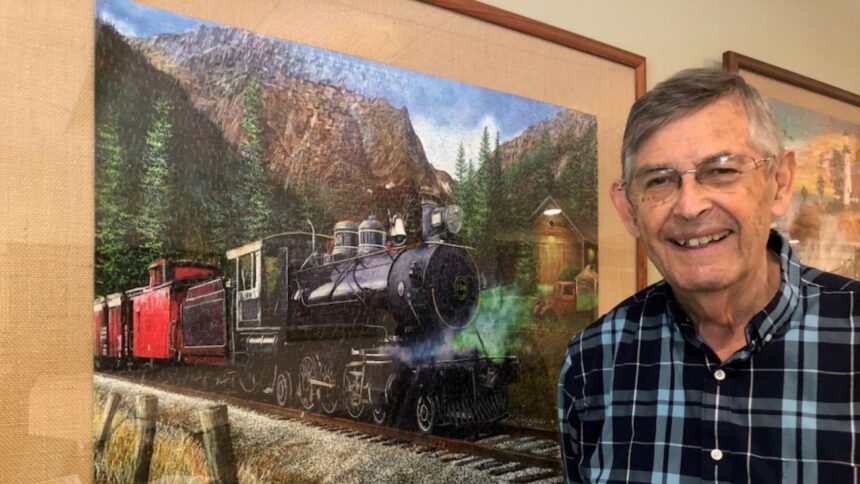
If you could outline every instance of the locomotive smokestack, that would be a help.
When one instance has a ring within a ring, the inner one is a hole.
[[[432,217],[433,212],[437,205],[436,198],[432,192],[422,190],[421,193],[422,221],[422,241],[434,240],[438,240],[438,236],[433,236]]]

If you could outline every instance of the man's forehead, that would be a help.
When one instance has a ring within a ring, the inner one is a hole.
[[[687,111],[657,128],[641,143],[636,155],[636,165],[668,162],[674,160],[665,158],[700,158],[727,152],[733,152],[749,146],[749,120],[744,103],[738,95],[728,95],[716,99],[696,109]]]

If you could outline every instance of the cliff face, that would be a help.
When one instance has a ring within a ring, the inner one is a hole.
[[[146,57],[153,66],[177,79],[193,105],[223,132],[224,139],[238,147],[242,137],[243,91],[252,75],[262,87],[262,107],[266,154],[272,172],[284,178],[305,176],[327,182],[364,187],[399,186],[408,178],[414,178],[418,184],[444,190],[415,133],[406,110],[393,107],[384,99],[368,98],[339,86],[310,80],[309,72],[326,73],[338,68],[338,59],[307,55],[294,46],[243,31],[202,26],[188,32],[131,40],[132,45]]]
[[[570,110],[563,110],[550,118],[535,124],[526,129],[518,136],[500,145],[499,149],[502,168],[506,168],[518,162],[531,153],[537,150],[546,137],[549,145],[553,151],[551,155],[553,171],[557,177],[570,162],[570,148],[579,140],[583,138],[588,130],[595,124],[595,118],[590,115]]]

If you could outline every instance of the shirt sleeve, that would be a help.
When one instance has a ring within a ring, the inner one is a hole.
[[[574,338],[565,356],[560,375],[558,387],[558,418],[560,434],[560,441],[565,481],[575,483],[582,482],[579,467],[582,457],[580,437],[580,422],[574,406],[577,396],[582,394],[580,377],[581,372],[573,362],[579,359],[574,360],[571,349],[579,338]]]

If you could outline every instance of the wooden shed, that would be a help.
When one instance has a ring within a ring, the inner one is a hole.
[[[552,284],[557,281],[563,267],[570,265],[579,270],[583,269],[586,264],[596,265],[596,243],[596,229],[589,230],[583,223],[576,224],[568,214],[569,210],[549,195],[541,203],[531,215],[538,277],[538,284]]]

